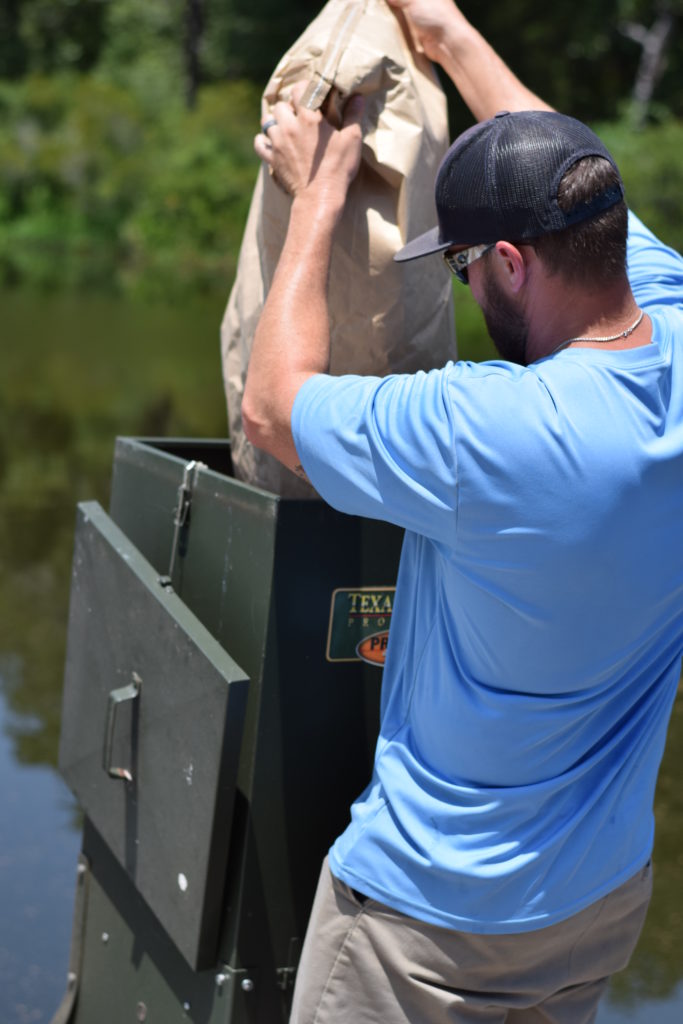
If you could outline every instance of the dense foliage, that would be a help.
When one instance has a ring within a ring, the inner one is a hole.
[[[51,286],[93,284],[178,294],[187,289],[229,287],[257,165],[250,143],[258,123],[260,90],[278,58],[320,7],[319,0],[285,6],[272,0],[7,0],[0,0],[0,285],[21,282]],[[462,0],[462,6],[525,81],[560,108],[589,120],[612,120],[604,131],[622,163],[632,204],[673,244],[680,246],[683,220],[676,152],[682,151],[683,131],[675,117],[683,113],[683,68],[678,47],[670,40],[666,65],[648,107],[650,123],[636,137],[629,131],[628,104],[643,48],[619,28],[626,19],[649,28],[665,4],[681,6],[680,0],[557,0],[550,18],[536,0],[484,7]],[[453,132],[469,123],[470,116],[448,84]]]
[[[192,113],[179,106],[155,111],[124,87],[102,78],[64,73],[50,77],[29,76],[20,82],[0,84],[0,282],[28,281],[45,285],[145,283],[148,288],[166,287],[174,277],[193,286],[225,284],[231,275],[257,167],[252,148],[253,127],[258,115],[258,93],[246,81],[204,87]]]
[[[0,0],[0,78],[18,77],[31,72],[50,73],[59,70],[85,71],[103,65],[128,80],[143,78],[162,62],[186,94],[181,78],[192,71],[188,51],[196,51],[198,77],[206,82],[243,77],[262,84],[280,55],[322,6],[321,0],[300,0],[290,5],[271,0],[134,0]],[[505,4],[482,5],[473,0],[461,0],[462,10],[524,79],[560,108],[584,117],[613,117],[630,94],[642,49],[623,29],[628,21],[649,28],[665,8],[680,16],[682,0],[556,0],[551,11],[539,0],[518,0]],[[668,47],[666,64],[655,99],[673,114],[683,115],[683,57],[673,38]]]

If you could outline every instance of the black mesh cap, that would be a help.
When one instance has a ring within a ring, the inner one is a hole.
[[[619,202],[624,194],[622,181],[566,214],[560,207],[557,198],[560,181],[568,169],[582,157],[603,156],[619,172],[611,155],[595,133],[580,121],[556,112],[533,110],[513,113],[504,112],[467,130],[457,138],[444,157],[437,174],[435,193],[438,226],[408,243],[393,258],[399,262],[446,250],[452,245],[476,245],[500,240],[521,241],[562,229],[591,217]]]

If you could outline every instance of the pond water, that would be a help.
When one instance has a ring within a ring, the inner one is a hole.
[[[0,294],[2,317],[0,392],[0,771],[3,782],[0,793],[0,1024],[36,1024],[50,1021],[65,989],[80,831],[78,808],[56,770],[73,527],[76,501],[96,498],[106,507],[115,435],[163,434],[221,436],[227,431],[219,362],[218,329],[225,297],[211,296],[177,305],[148,306],[100,295],[51,296],[20,293]]]
[[[65,987],[70,937],[76,861],[80,845],[76,808],[70,793],[52,767],[37,765],[22,765],[17,761],[11,734],[16,728],[32,727],[24,720],[20,724],[10,710],[4,697],[0,697],[0,771],[3,783],[0,805],[0,835],[3,841],[0,856],[0,891],[2,895],[3,911],[0,917],[0,1019],[7,1024],[25,1024],[49,1020],[58,1005]],[[0,689],[4,689],[7,679],[0,674]]]
[[[95,498],[105,505],[115,435],[223,436],[226,428],[218,352],[218,330],[224,299],[221,295],[155,308],[100,295],[55,297],[10,293],[0,296],[2,323],[0,391],[0,770],[3,779],[0,802],[0,1024],[40,1024],[51,1021],[65,987],[80,823],[78,809],[56,770],[74,508],[77,500]],[[683,764],[683,701],[675,705],[657,796],[657,835],[654,897],[644,932],[630,968],[616,978],[598,1017],[598,1023],[674,1024],[683,1020]]]

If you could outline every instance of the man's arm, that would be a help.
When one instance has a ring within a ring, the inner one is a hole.
[[[553,109],[523,85],[480,34],[467,20],[452,0],[387,0],[390,6],[403,13],[415,40],[429,58],[442,66],[452,80],[476,119],[486,120],[502,110]]]
[[[639,306],[647,311],[650,306],[662,306],[677,307],[683,311],[683,256],[663,243],[630,211],[627,251],[627,263],[629,280],[636,300]]]
[[[346,194],[360,163],[362,98],[351,98],[341,130],[333,129],[320,114],[298,106],[304,85],[294,91],[293,104],[279,102],[272,111],[276,123],[255,139],[255,149],[274,171],[283,187],[293,196],[287,235],[272,284],[254,338],[242,407],[245,434],[252,443],[273,455],[296,472],[302,473],[291,432],[291,413],[296,393],[310,376],[327,371],[329,360],[329,328],[326,290],[333,234],[345,204]]]
[[[248,439],[296,472],[302,472],[291,432],[291,414],[297,392],[309,377],[327,371],[329,360],[329,332],[326,288],[334,229],[342,213],[348,187],[359,167],[361,142],[360,122],[361,102],[351,98],[342,130],[334,130],[319,113],[298,106],[304,86],[294,92],[293,103],[278,103],[272,111],[276,123],[254,141],[256,152],[268,165],[293,198],[287,235],[277,270],[256,331],[242,405],[243,426]],[[477,119],[486,119],[500,110],[549,109],[536,95],[527,90],[450,0],[388,0],[393,7],[401,10],[413,35],[429,57],[442,64]]]

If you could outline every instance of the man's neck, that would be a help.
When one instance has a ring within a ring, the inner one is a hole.
[[[538,293],[529,312],[529,337],[527,345],[527,358],[530,363],[546,357],[560,349],[571,347],[606,347],[614,350],[643,346],[651,341],[650,319],[645,317],[636,325],[640,312],[627,279],[595,291],[568,287],[556,276],[546,280],[547,287]]]

